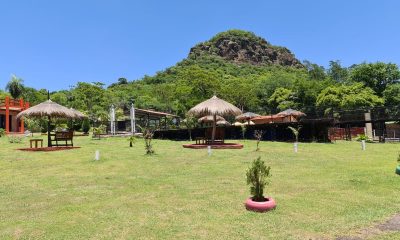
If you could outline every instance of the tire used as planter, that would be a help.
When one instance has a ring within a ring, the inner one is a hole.
[[[400,165],[398,165],[395,172],[396,172],[396,174],[400,175]]]
[[[261,212],[265,212],[273,209],[276,207],[276,203],[274,199],[270,197],[268,197],[267,196],[266,201],[260,202],[253,201],[251,197],[246,200],[245,205],[246,209],[250,211]]]

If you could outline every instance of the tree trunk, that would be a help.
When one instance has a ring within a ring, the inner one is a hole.
[[[216,114],[214,114],[213,117],[213,122],[212,137],[212,144],[214,144],[215,137],[216,127]]]
[[[50,132],[50,123],[51,119],[49,115],[48,118],[47,130],[48,138],[48,147],[52,147]]]

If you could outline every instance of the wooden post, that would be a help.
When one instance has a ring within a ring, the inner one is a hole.
[[[24,122],[23,118],[20,118],[20,133],[24,133]],[[20,108],[22,112],[24,109],[24,102],[22,98],[20,100]]]
[[[6,112],[5,119],[6,117],[5,122],[5,126],[6,130],[5,128],[7,135],[10,131],[10,127],[9,110],[10,99],[9,96],[6,96],[5,101]]]
[[[48,136],[48,147],[52,147],[51,139],[50,132],[50,123],[51,119],[49,115],[48,118],[48,122],[47,126],[48,130],[47,128],[48,132],[47,130]]]
[[[213,122],[212,137],[212,144],[214,144],[216,129],[216,114],[214,114],[213,117]]]

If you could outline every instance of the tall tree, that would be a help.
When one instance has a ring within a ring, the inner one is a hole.
[[[387,86],[396,83],[396,80],[400,79],[400,70],[396,64],[390,63],[377,62],[375,63],[365,63],[353,66],[351,70],[350,75],[350,79],[355,82],[359,82],[363,83],[368,87],[372,88],[379,96],[382,96],[383,92]]]
[[[346,82],[348,79],[348,77],[349,73],[347,68],[341,66],[341,64],[339,60],[335,60],[337,61],[330,61],[329,64],[329,68],[327,71],[328,76],[330,76],[335,82],[342,83]]]
[[[383,99],[376,95],[372,89],[368,87],[366,87],[361,83],[357,83],[352,85],[347,85],[331,86],[326,88],[318,95],[316,103],[317,106],[327,110],[334,108],[335,109],[352,109],[359,108],[372,107],[379,106],[383,104]]]
[[[14,75],[12,75],[11,80],[7,83],[6,88],[7,91],[9,91],[10,95],[15,99],[19,98],[23,93],[24,89],[23,80]]]

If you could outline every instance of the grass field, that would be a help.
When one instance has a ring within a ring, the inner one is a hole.
[[[386,220],[400,211],[400,177],[394,174],[397,156],[400,150],[400,144],[367,144],[367,150],[362,152],[359,142],[339,142],[334,144],[304,143],[299,144],[299,153],[295,154],[291,143],[265,142],[260,143],[261,151],[255,152],[255,141],[246,141],[242,150],[214,150],[213,155],[209,157],[206,150],[183,149],[182,142],[155,140],[154,147],[156,154],[151,156],[144,155],[144,143],[139,139],[133,148],[129,148],[127,139],[120,138],[92,140],[87,137],[76,137],[75,143],[80,149],[55,152],[23,152],[14,149],[28,146],[27,140],[19,144],[11,144],[3,137],[0,142],[0,239],[310,239],[330,239],[343,235],[350,235],[358,230]],[[272,168],[272,183],[265,191],[277,201],[278,207],[274,211],[263,214],[249,212],[244,209],[243,203],[250,193],[245,181],[245,170],[258,155]],[[378,239],[389,239],[400,238],[397,233],[387,233]],[[101,150],[101,161],[93,161],[95,149]]]

